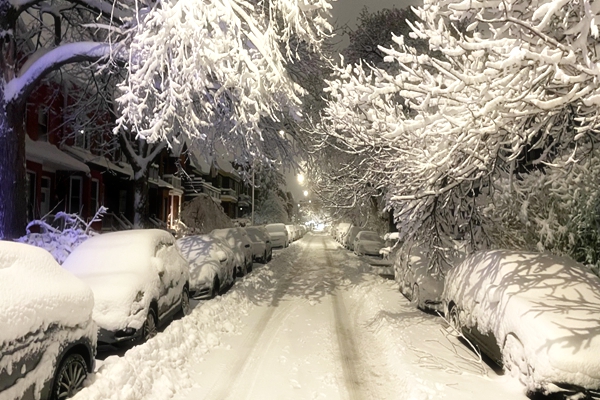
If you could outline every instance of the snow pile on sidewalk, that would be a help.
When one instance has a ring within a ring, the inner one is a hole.
[[[181,218],[182,226],[177,226],[178,237],[189,235],[202,234],[207,234],[215,229],[230,228],[234,226],[230,218],[224,212],[221,206],[217,204],[211,197],[205,194],[200,194],[192,200],[183,204],[181,214]]]
[[[302,247],[296,246],[291,248],[267,265],[257,269],[240,281],[226,294],[209,301],[201,303],[185,318],[174,321],[161,333],[147,342],[131,349],[122,357],[112,356],[107,358],[96,374],[92,375],[86,383],[86,387],[72,399],[77,400],[91,399],[98,400],[167,400],[183,389],[191,387],[194,383],[189,374],[189,366],[199,360],[210,350],[220,345],[223,334],[238,334],[243,323],[242,319],[252,307],[268,299],[275,284],[276,272],[293,263]]]

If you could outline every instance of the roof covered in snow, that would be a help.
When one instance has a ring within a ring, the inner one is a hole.
[[[90,170],[87,165],[72,157],[60,150],[55,146],[48,142],[36,141],[31,140],[26,134],[26,158],[31,161],[39,163],[44,167],[54,170],[80,171],[89,174]]]

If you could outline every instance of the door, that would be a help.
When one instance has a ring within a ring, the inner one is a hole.
[[[51,185],[51,179],[48,177],[41,177],[41,188],[40,211],[40,217],[44,217],[46,215],[50,212],[50,207]]]

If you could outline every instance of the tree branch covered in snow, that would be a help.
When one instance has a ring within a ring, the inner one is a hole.
[[[325,19],[329,5],[325,0],[304,1],[290,0],[245,2],[241,1],[190,0],[171,3],[163,2],[142,18],[136,28],[129,49],[129,78],[120,86],[121,94],[118,100],[122,110],[117,129],[127,129],[151,142],[171,139],[173,126],[195,139],[204,140],[214,136],[224,137],[227,144],[243,150],[246,159],[262,154],[271,144],[283,141],[278,129],[265,129],[264,123],[276,124],[288,115],[293,121],[302,118],[300,110],[302,88],[292,81],[285,67],[297,61],[298,55],[292,43],[303,43],[318,54],[322,42],[330,28]]]
[[[478,246],[508,244],[507,238],[518,236],[521,224],[511,224],[505,215],[520,207],[529,210],[526,219],[536,233],[530,239],[542,249],[555,249],[559,242],[574,243],[568,237],[579,233],[554,219],[559,207],[564,212],[567,205],[556,207],[545,203],[568,197],[579,203],[567,185],[554,192],[554,200],[545,195],[562,179],[572,182],[584,176],[574,170],[588,164],[582,160],[597,158],[598,107],[600,96],[598,57],[596,50],[598,7],[587,2],[542,1],[476,2],[428,1],[414,11],[422,20],[413,22],[413,36],[428,40],[430,49],[442,55],[423,54],[406,45],[403,37],[394,37],[395,47],[384,50],[388,62],[396,64],[398,73],[359,65],[339,67],[328,87],[331,99],[324,115],[324,130],[354,152],[374,154],[363,169],[368,173],[379,172],[371,177],[375,184],[388,184],[388,205],[392,207],[402,236],[428,242],[447,236],[468,238]],[[571,208],[565,217],[574,221],[583,219],[584,208]],[[493,228],[499,219],[504,221],[504,232]],[[547,186],[528,185],[535,177]],[[511,244],[531,247],[517,238]],[[491,213],[490,202],[500,208]]]

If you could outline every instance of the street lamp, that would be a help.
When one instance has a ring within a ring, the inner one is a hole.
[[[305,189],[303,193],[306,198],[308,195],[308,191],[306,190]]]
[[[302,174],[298,174],[297,179],[300,184],[303,184],[305,179],[304,175]]]

